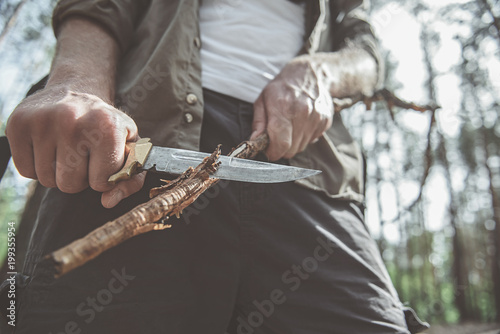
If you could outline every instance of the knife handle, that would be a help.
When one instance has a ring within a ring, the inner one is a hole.
[[[121,170],[109,177],[108,183],[113,185],[120,181],[130,179],[133,175],[137,173],[137,170],[143,166],[150,151],[153,145],[152,144],[150,138],[142,138],[137,141],[128,143],[126,145],[129,150],[129,153],[126,160],[124,165]]]

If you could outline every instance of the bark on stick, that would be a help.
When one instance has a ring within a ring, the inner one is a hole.
[[[179,216],[183,209],[192,203],[207,189],[218,181],[218,179],[210,178],[210,174],[214,173],[218,166],[217,160],[220,154],[219,146],[215,152],[195,168],[190,168],[176,179],[159,188],[153,188],[150,193],[153,198],[147,202],[137,206],[127,213],[114,220],[107,223],[91,232],[83,238],[76,240],[70,244],[46,256],[44,260],[51,262],[55,270],[55,277],[57,278],[82,265],[109,249],[137,235],[154,230],[161,230],[171,226],[164,223],[166,218],[173,215]]]

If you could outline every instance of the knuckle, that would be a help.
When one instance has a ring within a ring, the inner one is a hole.
[[[327,119],[322,114],[316,111],[317,112],[311,112],[310,115],[311,120],[317,123],[322,123]]]
[[[101,192],[109,191],[112,187],[107,181],[108,180],[100,179],[95,179],[90,182],[90,187],[94,190]]]
[[[7,123],[6,127],[5,132],[8,137],[11,132],[11,131],[15,131],[15,129],[20,127],[20,126],[23,122],[23,117],[24,119],[22,112],[19,111],[19,109],[17,109],[13,111],[8,120]]]
[[[304,112],[310,113],[311,112],[314,110],[314,102],[311,98],[307,96],[308,97],[304,97],[297,99],[296,103],[296,107],[297,106]]]
[[[269,150],[266,155],[269,160],[270,161],[274,161],[278,160],[281,156],[276,153]]]
[[[59,106],[55,112],[56,116],[56,121],[57,129],[64,139],[68,140],[69,139],[73,139],[77,130],[79,126],[79,112],[76,106],[72,105],[65,105],[63,106]]]
[[[130,180],[130,189],[132,193],[134,193],[139,190],[141,189],[144,184],[145,178],[145,173],[141,173],[136,175]]]
[[[40,113],[34,113],[32,121],[33,126],[32,126],[30,131],[34,142],[37,142],[46,140],[48,135],[49,135],[53,132],[51,129],[52,125],[51,120],[46,117]]]
[[[122,182],[119,186],[122,190],[125,198],[135,193],[141,189],[143,185],[145,179],[141,178],[134,177],[129,180]]]
[[[72,102],[59,102],[54,105],[53,109],[57,116],[64,120],[68,121],[76,119],[81,113],[81,107],[78,103]]]
[[[76,170],[62,165],[59,162],[57,165],[57,170],[55,178],[56,187],[63,192],[66,193],[72,194],[80,192],[84,190],[88,187],[88,183],[87,178]]]
[[[32,179],[37,179],[37,175],[33,166],[16,165],[16,168],[21,176]]]
[[[100,125],[103,127],[115,127],[117,123],[117,116],[107,110],[103,109],[100,109],[94,108],[89,111],[87,115],[95,124],[96,125]]]
[[[30,130],[31,126],[30,119],[27,114],[23,110],[16,109],[10,116],[7,122],[5,132],[6,135],[9,139],[9,141],[18,139],[21,140],[21,138],[26,138],[26,133]]]
[[[37,179],[37,176],[33,160],[30,160],[26,154],[18,154],[18,151],[13,151],[12,154],[12,158],[15,166],[19,174],[24,177],[33,179]]]
[[[292,141],[290,140],[282,140],[282,141],[278,143],[280,150],[285,151],[287,151],[291,149],[292,147]]]
[[[275,161],[281,158],[284,154],[290,150],[291,146],[291,142],[290,140],[286,140],[280,139],[282,140],[275,141],[270,147],[268,151],[268,157],[271,161]]]
[[[56,181],[57,186],[62,192],[71,194],[75,194],[80,192],[86,189],[87,187],[86,183],[81,181],[77,181],[76,180],[72,181],[61,181],[63,182]]]
[[[139,174],[136,180],[136,183],[138,190],[141,189],[144,185],[146,180],[147,172],[143,172]]]
[[[121,136],[125,132],[124,127],[119,118],[115,115],[109,113],[105,113],[100,115],[96,120],[95,128],[102,132],[103,136],[108,140],[112,140],[116,138]]]
[[[44,186],[48,188],[51,188],[56,187],[55,177],[55,173],[53,169],[54,168],[46,167],[40,167],[38,164],[36,167],[36,172],[39,182]]]
[[[38,180],[44,187],[49,188],[55,188],[57,185],[55,181],[54,177],[39,177]]]

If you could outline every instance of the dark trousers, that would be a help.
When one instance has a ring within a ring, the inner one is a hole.
[[[160,184],[158,176],[148,175],[144,189],[109,211],[100,205],[100,194],[90,190],[74,195],[64,194],[55,189],[49,190],[41,206],[31,241],[25,267],[26,283],[18,292],[20,305],[15,333],[173,333],[246,333],[407,333],[402,307],[386,271],[375,243],[367,231],[360,206],[353,202],[331,199],[293,183],[270,184],[254,184],[222,181],[204,194],[178,218],[171,219],[172,228],[148,233],[134,238],[106,252],[92,261],[57,280],[53,280],[38,262],[44,255],[69,243],[146,200],[149,189]],[[200,149],[211,153],[218,144],[223,144],[224,155],[241,141],[247,139],[251,133],[252,105],[207,90],[205,94],[205,111]]]

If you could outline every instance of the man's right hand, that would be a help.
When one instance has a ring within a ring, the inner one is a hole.
[[[26,99],[14,110],[7,124],[6,133],[10,143],[14,162],[21,175],[38,180],[46,187],[56,187],[67,193],[78,193],[89,186],[96,191],[104,192],[102,202],[105,207],[113,207],[123,198],[139,190],[144,182],[144,174],[140,174],[128,181],[118,183],[114,188],[107,183],[108,177],[120,169],[124,162],[126,141],[136,141],[138,136],[137,127],[131,118],[94,95],[74,92],[58,86],[51,86]]]
[[[71,16],[61,23],[56,32],[57,40],[57,49],[46,88],[27,98],[14,110],[7,124],[6,133],[10,143],[13,159],[19,172],[24,176],[37,179],[46,187],[56,187],[67,193],[77,193],[89,187],[103,193],[101,200],[103,206],[109,208],[115,206],[122,199],[140,190],[144,182],[145,173],[137,174],[132,179],[110,186],[107,182],[108,178],[120,169],[124,161],[127,141],[135,141],[138,137],[137,127],[131,118],[111,105],[114,101],[116,69],[120,53],[118,43],[103,27],[90,20],[76,16]]]

